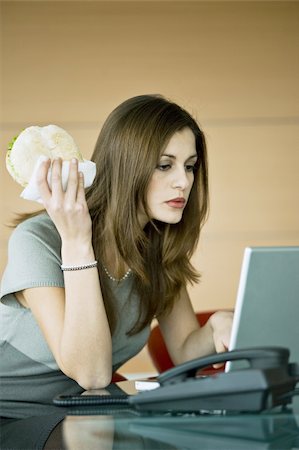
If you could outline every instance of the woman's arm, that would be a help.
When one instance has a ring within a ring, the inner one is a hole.
[[[110,383],[112,368],[112,348],[110,331],[101,291],[97,267],[87,269],[71,271],[64,271],[65,289],[48,287],[27,289],[17,296],[20,301],[31,309],[61,370],[68,376],[74,379],[85,389],[101,388]],[[52,166],[52,193],[46,180],[50,162],[42,164],[38,180],[41,195],[47,211],[54,223],[62,239],[61,257],[63,265],[82,265],[95,261],[91,240],[91,221],[85,198],[83,178],[78,172],[77,160],[71,163],[67,192],[63,192],[61,184],[61,160],[56,160]]]
[[[186,288],[183,288],[179,297],[170,313],[158,319],[162,334],[171,358],[175,364],[179,364],[189,360],[207,355],[216,352],[221,352],[226,350],[229,344],[233,313],[226,311],[220,311],[213,314],[204,326],[200,327],[196,317],[188,294]]]

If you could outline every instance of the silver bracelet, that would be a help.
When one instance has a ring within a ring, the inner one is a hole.
[[[92,268],[97,266],[97,261],[96,261],[82,265],[61,265],[61,270],[64,271],[71,271],[82,270]]]

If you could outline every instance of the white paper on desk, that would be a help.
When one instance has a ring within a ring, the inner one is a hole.
[[[38,202],[43,203],[40,195],[39,190],[36,179],[40,164],[49,158],[42,155],[38,159],[36,163],[30,180],[28,184],[25,188],[20,195],[20,197],[29,200]],[[84,176],[84,187],[86,188],[92,185],[96,174],[96,164],[89,160],[84,160],[83,162],[79,162],[78,166],[78,170],[82,172]],[[66,190],[69,172],[70,161],[62,161],[62,186],[64,191]],[[47,178],[50,189],[51,187],[51,167],[50,167]]]
[[[159,387],[160,386],[159,382],[155,381],[135,381],[135,387],[137,391],[140,391],[153,390]]]

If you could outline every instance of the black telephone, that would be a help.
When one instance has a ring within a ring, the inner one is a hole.
[[[294,390],[296,384],[299,380],[299,364],[288,364],[289,356],[289,349],[276,347],[255,348],[243,349],[212,355],[187,362],[171,369],[158,376],[159,387],[155,390],[142,392],[129,398],[129,404],[133,405],[137,410],[150,411],[179,411],[183,412],[205,410],[248,411],[260,411],[280,405],[285,405],[291,402],[292,398],[289,394]],[[204,377],[195,377],[198,370],[213,364],[246,359],[249,363],[249,368],[218,373]]]
[[[219,410],[245,412],[258,412],[278,406],[283,406],[292,402],[292,395],[299,378],[299,364],[289,363],[289,350],[281,347],[260,347],[235,350],[192,360],[177,366],[161,374],[157,377],[160,387],[150,391],[144,391],[132,396],[120,395],[102,396],[98,395],[78,396],[59,396],[54,399],[54,404],[61,406],[89,406],[119,405],[132,407],[136,410],[148,412],[183,412],[212,411]],[[195,376],[199,370],[211,365],[235,360],[248,360],[249,368],[217,373],[207,376]]]

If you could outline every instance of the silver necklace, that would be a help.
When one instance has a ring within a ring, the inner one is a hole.
[[[102,264],[104,270],[109,279],[110,279],[115,282],[119,282],[117,283],[124,281],[131,273],[132,272],[131,269],[128,269],[128,270],[124,275],[122,278],[118,279],[114,278],[108,271],[106,267]]]

